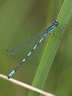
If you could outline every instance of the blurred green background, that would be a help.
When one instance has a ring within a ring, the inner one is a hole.
[[[27,52],[28,51],[29,51],[32,46],[31,45],[32,43],[29,44],[30,37],[31,38],[35,36],[39,33],[45,30],[51,22],[52,19],[56,19],[60,10],[63,0],[19,0],[0,0],[0,73],[7,75],[8,75],[11,70],[18,64]],[[50,92],[54,94],[56,94],[56,96],[72,96],[72,79],[71,75],[72,71],[72,30],[71,32],[72,28],[71,22],[72,18],[71,16],[66,27],[65,32],[62,39],[58,49],[51,69],[49,73],[48,78],[45,85],[44,90]],[[28,92],[27,90],[2,79],[0,79],[0,96],[26,96],[27,92]],[[35,71],[31,71],[31,67],[27,72],[24,72],[24,65],[14,76],[13,78],[17,79],[26,83],[31,84]],[[37,53],[34,58],[31,63],[32,63],[36,62],[37,57]],[[16,52],[12,49],[14,48],[18,48],[15,50],[19,50]],[[24,48],[23,44],[26,45],[25,49],[21,48],[23,46]],[[37,52],[38,54],[40,50],[40,47]],[[38,36],[36,40],[40,39],[39,38]],[[25,54],[24,51],[24,50],[26,50]],[[39,56],[41,56],[40,54]],[[26,41],[27,40],[29,41]],[[28,47],[29,46],[31,47]],[[28,61],[27,62],[28,64]]]

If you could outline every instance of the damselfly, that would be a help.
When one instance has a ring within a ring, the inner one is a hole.
[[[52,31],[53,33],[53,29],[54,30],[56,26],[58,26],[59,23],[55,20],[52,21],[52,25],[49,25],[51,26],[47,29],[46,30],[44,35],[39,41],[32,49],[27,55],[23,60],[22,58],[22,62],[21,60],[20,65],[19,63],[13,71],[12,69],[12,72],[8,75],[8,79],[9,78],[13,76],[13,73],[14,75],[16,71],[22,66],[25,61],[26,63],[26,61],[36,49],[43,41]]]

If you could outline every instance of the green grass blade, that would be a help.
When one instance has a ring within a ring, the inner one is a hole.
[[[46,46],[44,50],[44,53],[43,54],[39,65],[34,79],[32,83],[32,86],[34,86],[38,88],[43,89],[45,82],[48,76],[48,73],[52,65],[54,58],[56,54],[56,52],[60,42],[60,37],[61,39],[64,32],[64,30],[61,30],[61,32],[57,32],[55,29],[56,35],[58,37],[54,38],[53,35],[51,35]],[[65,29],[65,25],[66,26],[69,19],[70,14],[71,16],[72,8],[72,0],[64,0],[63,4],[60,10],[57,20],[59,23],[59,27],[63,28],[64,29]],[[34,92],[29,92],[28,96],[38,96],[40,95]]]

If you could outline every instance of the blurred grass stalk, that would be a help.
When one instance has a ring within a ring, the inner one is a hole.
[[[60,40],[62,37],[64,33],[64,30],[65,28],[71,15],[72,9],[72,0],[64,0],[64,1],[61,8],[57,18],[57,20],[59,23],[59,27],[62,29],[64,29],[62,30],[59,32],[58,33],[55,29],[56,37],[56,38],[51,35],[45,48],[43,54],[39,65],[36,73],[34,79],[32,83],[32,86],[34,86],[38,88],[43,89],[45,83],[48,76],[48,72],[49,72],[53,62],[54,58],[56,54],[56,52],[60,42]],[[39,96],[41,95],[34,92],[30,91],[28,95],[29,96]]]

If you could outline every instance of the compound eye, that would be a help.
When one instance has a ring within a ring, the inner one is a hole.
[[[55,22],[55,25],[58,26],[60,24],[57,22]]]
[[[56,21],[54,20],[52,20],[52,22],[54,25]]]
[[[52,24],[56,26],[58,26],[59,23],[55,20],[52,20]]]

